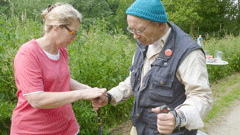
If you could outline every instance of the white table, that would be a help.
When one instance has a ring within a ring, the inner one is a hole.
[[[230,64],[226,61],[220,60],[222,61],[216,62],[206,62],[207,65],[225,65]]]

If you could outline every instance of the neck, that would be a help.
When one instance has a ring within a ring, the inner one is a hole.
[[[44,36],[36,40],[39,46],[44,50],[51,54],[56,55],[57,55],[59,47],[57,46],[55,40],[54,42],[54,37],[50,36],[46,34]]]
[[[163,25],[162,28],[160,28],[157,32],[159,33],[156,33],[157,37],[156,39],[158,40],[164,36],[168,31],[170,28],[170,27],[167,23],[163,23],[165,24],[161,24]],[[155,40],[155,42],[156,42],[156,41]]]
[[[167,33],[170,28],[170,26],[166,23],[163,24],[164,26],[162,30],[162,34],[161,37],[162,37]]]

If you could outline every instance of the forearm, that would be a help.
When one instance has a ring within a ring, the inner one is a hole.
[[[206,116],[210,111],[212,109],[212,105],[211,94],[207,95],[209,96],[204,97],[200,97],[188,98],[183,104],[178,107],[177,106],[177,110],[181,110],[185,115],[187,122],[185,126],[188,130],[203,128],[204,124],[203,121]]]
[[[124,101],[130,97],[133,96],[133,91],[131,90],[130,81],[130,75],[129,77],[125,79],[126,80],[122,82],[116,87],[115,87],[108,91],[108,93],[112,95],[112,99],[111,104],[112,102],[114,106],[115,105]]]
[[[70,79],[70,89],[71,91],[74,90],[86,89],[91,88],[90,86],[80,83],[77,81],[71,78]]]
[[[27,99],[31,106],[35,108],[45,109],[49,109],[59,107],[65,105],[70,104],[76,101],[81,99],[85,99],[84,93],[88,92],[84,90],[83,91],[77,90],[76,91],[62,92],[46,92],[30,95],[26,96]]]

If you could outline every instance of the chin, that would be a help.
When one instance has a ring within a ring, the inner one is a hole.
[[[71,43],[68,43],[63,46],[63,47],[67,48],[70,44]]]
[[[140,42],[144,45],[146,46],[152,44],[146,41],[148,40],[141,41],[137,40]]]
[[[151,44],[148,44],[150,43],[145,42],[141,42],[142,44],[146,46]]]

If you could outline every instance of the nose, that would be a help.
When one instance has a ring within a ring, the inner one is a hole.
[[[140,35],[133,33],[133,35],[134,39],[138,39],[140,36]]]

